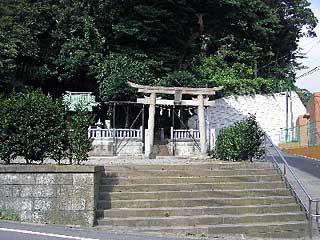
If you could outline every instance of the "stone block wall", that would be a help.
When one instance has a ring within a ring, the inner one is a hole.
[[[258,123],[269,136],[270,136],[274,143],[279,144],[280,129],[286,127],[286,97],[285,93],[278,93],[271,95],[262,95],[227,97],[219,99],[215,101],[215,106],[207,108],[207,118],[210,128],[216,129],[217,133],[223,128],[231,125],[235,122],[243,119],[250,114],[255,115]],[[306,110],[304,106],[296,92],[291,92],[293,113],[292,119],[295,121],[299,115],[304,114]],[[198,129],[197,116],[190,118],[188,124],[189,128]]]
[[[190,156],[198,155],[200,154],[200,150],[197,147],[194,141],[190,140],[184,140],[186,141],[180,140],[174,142],[172,141],[170,141],[167,145],[168,149],[170,154],[173,155],[173,148],[175,152],[175,156],[185,156],[183,157]],[[198,140],[198,144],[200,147],[200,144]]]
[[[117,142],[117,155],[123,156],[130,155],[142,155],[143,142],[141,140],[137,140],[133,139],[128,140],[124,139],[122,142],[122,139],[118,139]],[[109,140],[94,140],[93,143],[93,150],[88,154],[91,156],[112,156],[113,154],[113,140],[111,139]]]
[[[22,221],[31,222],[59,224],[89,226],[93,226],[95,218],[95,213],[99,181],[99,167],[93,166],[79,166],[45,165],[2,165],[0,168],[0,208],[18,215]]]

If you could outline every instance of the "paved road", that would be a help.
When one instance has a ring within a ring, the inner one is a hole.
[[[287,161],[291,168],[294,172],[299,178],[312,198],[316,198],[320,199],[320,160],[316,160],[304,157],[287,154],[284,154],[285,157]]]
[[[173,240],[178,238],[161,237],[144,235],[139,235],[120,233],[101,231],[87,228],[73,228],[61,226],[43,225],[33,224],[19,223],[7,221],[0,221],[0,240],[59,240],[63,239],[70,240],[105,240],[103,239],[112,240],[123,240],[127,239],[134,240]]]
[[[99,230],[92,228],[70,228],[70,227],[36,224],[20,223],[8,221],[0,221],[0,240],[198,240],[210,240],[207,238],[198,238],[192,237],[188,238],[184,237],[150,236],[152,235],[145,234],[131,233],[133,234],[117,231],[107,231]],[[256,238],[248,238],[242,235],[226,235],[222,236],[220,235],[209,239],[219,240],[243,240],[241,239],[249,240],[258,239]]]

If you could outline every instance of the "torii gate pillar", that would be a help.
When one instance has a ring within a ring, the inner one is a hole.
[[[145,156],[149,158],[151,153],[153,152],[154,138],[155,117],[156,96],[156,93],[151,93],[150,97],[149,108],[148,127],[148,139],[147,144],[150,145],[146,147],[146,149]]]
[[[198,119],[199,123],[200,141],[200,149],[201,155],[205,156],[207,154],[206,135],[205,118],[204,101],[203,96],[204,95],[200,94],[198,96]]]

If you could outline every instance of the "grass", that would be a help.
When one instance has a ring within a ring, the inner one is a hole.
[[[18,214],[12,210],[2,209],[0,209],[0,220],[5,220],[20,221],[20,217],[19,214]]]

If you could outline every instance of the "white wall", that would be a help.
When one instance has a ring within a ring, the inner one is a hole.
[[[278,144],[279,140],[280,129],[286,127],[286,96],[284,92],[271,95],[263,95],[245,96],[229,97],[218,99],[214,107],[207,108],[207,116],[210,128],[220,129],[228,126],[237,121],[241,120],[251,114],[255,115],[259,124],[268,134],[275,143]],[[295,125],[296,120],[299,115],[305,114],[306,110],[296,92],[291,92],[292,100],[293,118],[293,122]],[[197,116],[195,116],[190,119],[188,124],[190,128],[197,129]],[[290,121],[290,115],[289,117],[289,123]]]

